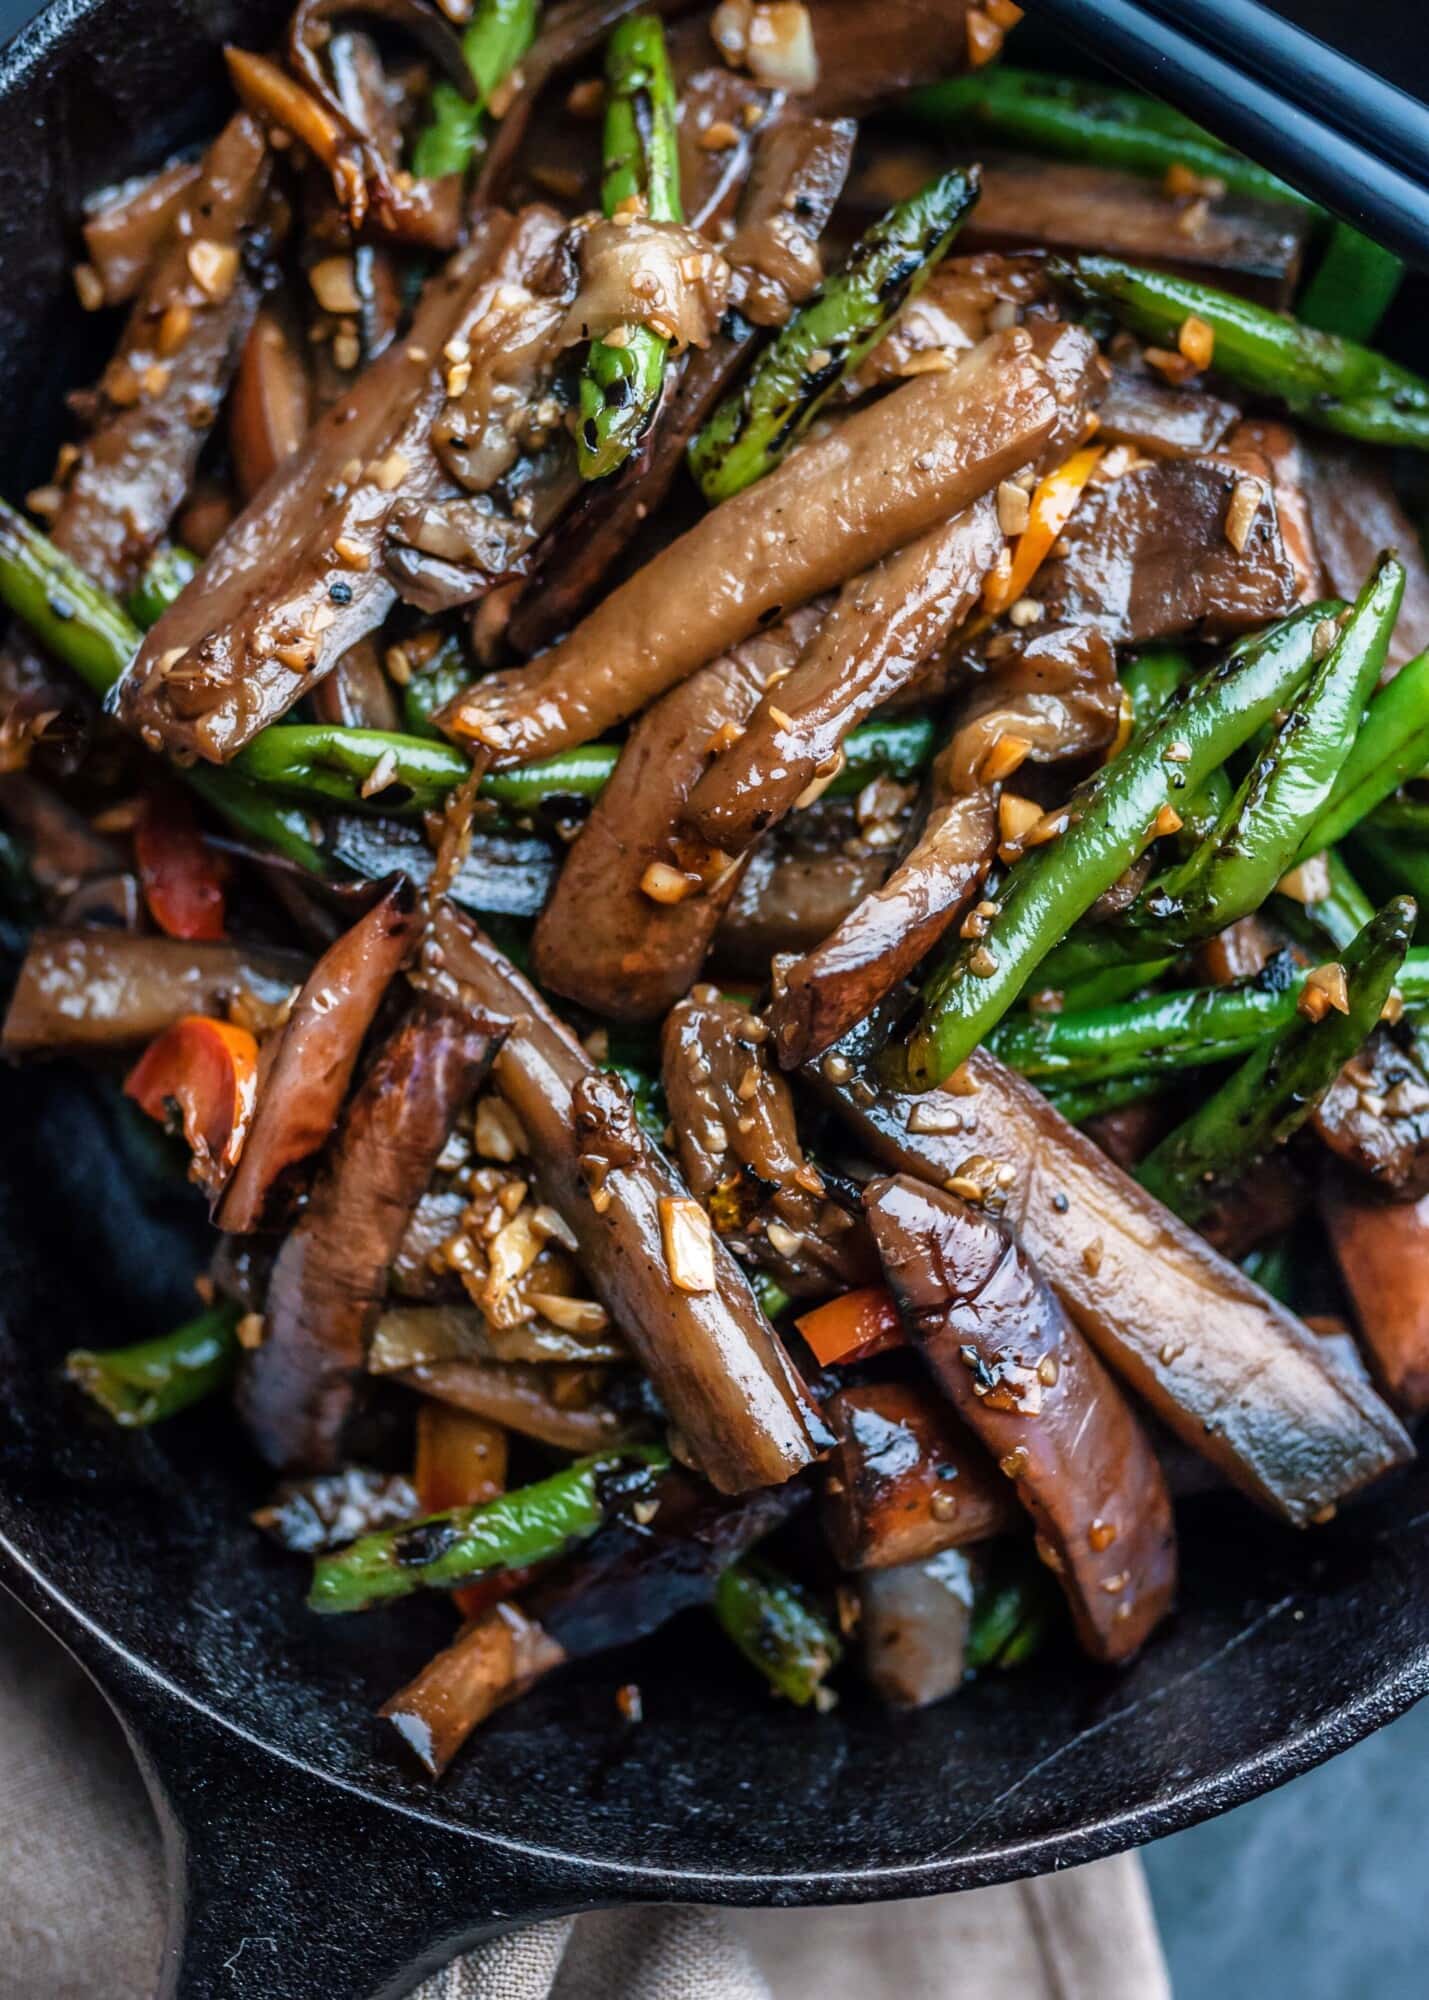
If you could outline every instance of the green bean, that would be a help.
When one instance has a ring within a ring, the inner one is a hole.
[[[1279,398],[1292,412],[1323,428],[1374,443],[1429,449],[1429,381],[1352,340],[1302,325],[1294,318],[1181,277],[1150,271],[1106,257],[1084,256],[1071,261],[1052,259],[1049,268],[1086,302],[1104,306],[1140,336],[1174,348],[1182,324],[1192,315],[1210,326],[1215,336],[1213,367],[1225,377],[1258,394]]]
[[[1180,687],[1190,679],[1194,670],[1191,662],[1184,652],[1170,647],[1151,647],[1140,651],[1119,670],[1122,686],[1131,703],[1133,725],[1140,730],[1153,723]]]
[[[1295,968],[1280,976],[1277,968],[1270,977],[1230,986],[1188,988],[1082,1012],[1003,1021],[988,1038],[988,1046],[1009,1066],[1054,1091],[1117,1077],[1208,1066],[1245,1053],[1293,1023],[1308,973]],[[1408,1007],[1429,1003],[1429,950],[1408,952],[1399,975],[1399,989]]]
[[[1142,1161],[1136,1177],[1150,1193],[1192,1225],[1204,1219],[1235,1183],[1302,1125],[1377,1024],[1405,958],[1417,914],[1411,898],[1396,898],[1377,914],[1342,956],[1350,1000],[1346,1014],[1332,1009],[1318,1022],[1299,1014],[1251,1054],[1219,1089]]]
[[[141,1427],[168,1418],[226,1385],[233,1373],[240,1351],[236,1330],[242,1309],[225,1300],[163,1336],[115,1350],[72,1350],[66,1358],[66,1374],[120,1425],[127,1428]]]
[[[342,1550],[318,1557],[308,1601],[313,1610],[326,1614],[354,1611],[422,1589],[446,1589],[491,1570],[519,1568],[553,1557],[592,1534],[615,1506],[646,1494],[670,1461],[661,1447],[634,1445],[575,1462],[545,1479],[477,1505],[451,1509],[402,1526],[368,1534]]]
[[[1140,960],[1122,965],[1108,965],[1082,974],[1064,984],[1039,981],[1042,990],[1056,993],[1061,999],[1056,1012],[1076,1013],[1091,1009],[1112,1006],[1149,988],[1176,964],[1174,956],[1156,960]],[[1053,964],[1053,955],[1049,955],[1040,972]],[[1050,1011],[1047,1007],[1033,1010],[1038,1014]]]
[[[864,233],[845,262],[788,321],[759,357],[744,382],[721,402],[690,446],[690,467],[708,501],[727,499],[771,470],[804,432],[839,382],[855,371],[945,255],[981,191],[978,170],[958,168],[943,174],[917,195],[898,204]]]
[[[80,676],[96,695],[105,696],[123,674],[141,641],[141,632],[111,595],[103,591],[23,517],[0,500],[0,599],[23,621],[45,647]],[[195,766],[180,773],[185,782],[240,831],[270,843],[277,851],[321,876],[331,870],[313,839],[306,818],[266,799],[234,771]]]
[[[844,764],[836,777],[826,788],[823,797],[834,798],[854,796],[872,779],[884,773],[903,783],[919,775],[931,760],[936,742],[936,731],[932,720],[920,715],[869,722],[850,732],[844,743]]]
[[[1429,756],[1429,655],[1427,651],[1408,663],[1371,700],[1326,806],[1303,842],[1296,859],[1301,860],[1333,846],[1405,782],[1422,771]]]
[[[1288,1233],[1268,1244],[1254,1248],[1241,1259],[1240,1268],[1259,1287],[1284,1304],[1291,1305],[1293,1297],[1294,1262],[1291,1238]]]
[[[1070,1123],[1080,1125],[1093,1118],[1163,1095],[1174,1080],[1166,1071],[1135,1071],[1082,1084],[1059,1086],[1054,1081],[1044,1080],[1039,1086],[1050,1103]]]
[[[900,101],[918,121],[961,138],[970,125],[996,138],[1043,153],[1161,177],[1174,166],[1223,182],[1229,192],[1314,207],[1303,195],[1254,162],[1227,147],[1171,107],[1139,93],[998,64],[913,92]]]
[[[766,1318],[772,1321],[778,1318],[792,1303],[791,1295],[766,1272],[756,1271],[751,1275],[751,1282],[760,1306]]]
[[[960,943],[924,989],[924,1012],[906,1051],[907,1075],[914,1087],[933,1087],[951,1074],[1008,1009],[1050,950],[1155,839],[1158,817],[1180,791],[1192,797],[1206,778],[1292,698],[1312,667],[1314,636],[1324,612],[1314,606],[1248,643],[1244,642],[1177,693],[1157,723],[1073,792],[1065,811],[1065,829],[1054,839],[1024,853],[1010,870],[983,938]]]
[[[165,543],[154,551],[129,596],[127,607],[135,622],[144,629],[151,627],[179,596],[200,567],[200,559],[182,545]]]
[[[127,666],[140,642],[141,632],[109,593],[104,592],[22,515],[0,499],[0,598],[48,651],[73,670],[96,695],[106,695]]]
[[[332,863],[314,836],[321,831],[306,811],[275,799],[234,771],[198,764],[180,771],[184,783],[241,834],[270,846],[275,851],[321,879],[333,875]]]
[[[408,733],[436,740],[445,740],[432,721],[434,714],[470,683],[470,667],[460,640],[449,636],[425,665],[413,668],[410,680],[402,692],[403,719]]]
[[[678,97],[670,69],[662,23],[655,15],[630,15],[616,24],[607,43],[602,206],[608,218],[638,198],[651,221],[679,223],[683,220],[679,166]],[[604,337],[592,340],[581,380],[577,455],[579,472],[587,480],[609,475],[628,458],[651,421],[663,391],[669,342],[648,325],[637,323],[623,327],[624,345],[611,346]]]
[[[1292,864],[1328,804],[1353,745],[1370,694],[1382,671],[1404,589],[1405,571],[1396,557],[1383,556],[1334,640],[1227,806],[1215,831],[1187,861],[1151,886],[1129,917],[1163,939],[1185,942],[1212,934],[1259,907]]]
[[[823,1683],[842,1655],[842,1646],[831,1624],[802,1588],[762,1559],[736,1562],[722,1572],[715,1590],[713,1609],[720,1626],[745,1658],[763,1674],[775,1692],[800,1706],[826,1707],[831,1701]]]
[[[362,803],[363,788],[374,776],[382,780],[382,790],[401,785],[411,796],[406,803],[418,810],[439,807],[452,789],[471,773],[470,760],[446,743],[381,731],[330,725],[274,724],[259,734],[237,756],[229,768],[265,787],[289,790],[350,805]]]
[[[1374,914],[1373,907],[1337,850],[1328,849],[1324,856],[1328,881],[1327,894],[1301,906],[1289,898],[1282,898],[1280,908],[1293,919],[1295,909],[1302,910],[1305,918],[1338,949],[1347,946]]]
[[[1351,851],[1359,865],[1368,864],[1372,882],[1412,895],[1424,910],[1429,911],[1429,850],[1419,843],[1418,829],[1411,840],[1404,839],[1405,827],[1384,826],[1377,813],[1359,825],[1350,841]]]
[[[1021,1549],[1008,1548],[990,1550],[984,1557],[985,1566],[976,1591],[965,1651],[965,1671],[972,1673],[993,1667],[1010,1668],[1024,1663],[1040,1650],[1058,1618],[1058,1603],[1046,1570]]]
[[[1297,300],[1297,315],[1304,325],[1358,341],[1371,339],[1400,288],[1406,267],[1399,257],[1338,218],[1331,225],[1329,239],[1313,276]]]
[[[426,121],[416,138],[411,157],[411,172],[425,179],[466,172],[481,142],[484,114],[496,87],[514,70],[534,38],[538,11],[537,0],[479,0],[461,39],[462,50],[477,87],[475,97],[468,99],[449,82],[438,81],[433,88]]]

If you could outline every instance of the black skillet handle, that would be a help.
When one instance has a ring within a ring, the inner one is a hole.
[[[590,1904],[593,1899],[564,1864],[472,1836],[416,1813],[388,1806],[237,1734],[145,1674],[95,1675],[129,1736],[160,1817],[169,1872],[170,1917],[157,2000],[393,2000],[482,1939]]]

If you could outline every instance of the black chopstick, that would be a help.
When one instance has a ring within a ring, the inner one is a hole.
[[[1312,114],[1352,138],[1363,138],[1379,158],[1393,161],[1418,182],[1429,202],[1429,107],[1372,70],[1253,0],[1142,0],[1149,10],[1196,38]]]
[[[1128,78],[1173,104],[1331,210],[1419,266],[1429,269],[1429,112],[1403,93],[1297,30],[1290,40],[1277,33],[1287,25],[1250,0],[1175,0],[1175,19],[1151,11],[1158,0],[1029,0],[1037,15]],[[1214,35],[1228,40],[1234,29],[1236,53],[1232,57],[1207,44]],[[1315,90],[1310,54],[1328,79],[1322,93]],[[1384,130],[1386,152],[1379,150],[1376,115]],[[1202,7],[1213,19],[1201,24]]]

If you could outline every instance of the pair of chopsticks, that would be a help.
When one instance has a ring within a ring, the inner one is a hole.
[[[1420,267],[1429,268],[1429,107],[1253,0],[1028,0],[1029,9],[1134,82],[1173,103],[1218,136],[1275,171],[1299,190]],[[1423,0],[1407,0],[1406,12],[1417,13]]]

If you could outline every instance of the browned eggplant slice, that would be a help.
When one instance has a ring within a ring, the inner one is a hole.
[[[1429,1191],[1429,1078],[1413,1046],[1400,1046],[1392,1030],[1381,1026],[1345,1068],[1313,1114],[1314,1129],[1331,1151],[1381,1191],[1403,1201],[1416,1201]]]
[[[837,774],[846,734],[916,678],[920,666],[958,630],[981,595],[985,580],[1006,546],[992,495],[983,493],[971,506],[848,582],[790,674],[765,693],[741,734],[717,755],[690,795],[686,810],[687,823],[712,847],[738,855],[810,792]]]
[[[1175,637],[1229,636],[1262,626],[1292,610],[1298,601],[1297,580],[1282,543],[1268,470],[1214,456],[1160,459],[1088,488],[1053,554],[1040,570],[1033,595],[1050,622],[1096,625],[1118,647]],[[1242,505],[1238,489],[1253,481],[1256,507],[1247,532],[1236,546],[1232,502]]]
[[[1332,1248],[1353,1306],[1360,1337],[1379,1381],[1397,1405],[1415,1414],[1429,1407],[1429,1196],[1411,1203],[1387,1201],[1360,1186],[1348,1175],[1336,1174],[1328,1179],[1322,1198],[1322,1212]]]
[[[999,1465],[1037,1526],[1039,1551],[1062,1585],[1083,1647],[1096,1658],[1118,1662],[1134,1654],[1171,1607],[1176,1584],[1176,1551],[1170,1499],[1154,1451],[1123,1395],[1006,1226],[952,1194],[903,1175],[874,1183],[866,1192],[866,1211],[910,1337],[944,1392]]]
[[[156,745],[222,762],[313,687],[356,642],[380,626],[398,595],[386,562],[392,525],[429,505],[468,505],[438,454],[437,418],[452,421],[447,344],[473,336],[502,286],[535,287],[564,226],[552,211],[528,210],[513,226],[502,216],[488,216],[464,250],[430,282],[407,340],[393,343],[309,432],[282,476],[263,489],[224,536],[180,598],[150,632],[119,690],[120,714]],[[512,556],[506,516],[493,506],[489,516],[492,563],[498,573]],[[474,597],[491,581],[486,569],[465,570]],[[493,324],[476,341],[497,337]]]
[[[807,1073],[837,1101],[864,1149],[894,1172],[917,1175],[939,1188],[968,1164],[1004,1163],[1014,1169],[1007,1218],[1096,1350],[1187,1445],[1205,1455],[1250,1496],[1297,1525],[1307,1525],[1412,1454],[1412,1444],[1394,1414],[1359,1381],[1336,1367],[1323,1342],[1120,1171],[1035,1090],[985,1051],[978,1051],[964,1073],[970,1094],[878,1092],[842,1067],[848,1059],[833,1051]]]
[[[269,947],[196,942],[100,929],[40,929],[33,934],[11,998],[0,1045],[10,1055],[83,1049],[120,1048],[151,1040],[187,1014],[260,1013],[284,1005],[307,976],[310,962],[300,954]]]
[[[767,624],[857,574],[964,508],[1012,472],[1035,461],[1086,412],[1098,374],[1095,346],[1079,327],[1052,326],[998,334],[947,372],[921,376],[804,447],[758,484],[719,506],[600,603],[568,638],[527,666],[496,673],[453,701],[439,719],[450,734],[487,747],[498,765],[518,764],[592,738],[638,711],[674,683]]]
[[[810,606],[771,631],[747,640],[661,697],[634,726],[617,765],[569,851],[533,937],[533,958],[538,976],[547,987],[615,1020],[656,1020],[697,978],[714,933],[737,888],[740,870],[728,866],[708,887],[682,877],[673,859],[685,803],[706,764],[708,746],[721,730],[743,726],[770,680],[791,668],[821,612]],[[660,900],[645,887],[651,868],[667,872],[674,899]]]
[[[662,1075],[681,1165],[690,1187],[709,1212],[716,1229],[745,1264],[767,1272],[792,1296],[822,1295],[865,1283],[876,1277],[877,1261],[864,1229],[826,1191],[799,1138],[791,1090],[769,1061],[769,1031],[759,1015],[703,985],[669,1011],[662,1032]]]
[[[668,1162],[641,1134],[623,1086],[595,1069],[581,1046],[504,956],[458,912],[444,905],[434,922],[433,959],[469,1003],[514,1026],[495,1064],[496,1083],[527,1135],[538,1184],[574,1232],[583,1269],[602,1304],[635,1351],[687,1449],[714,1485],[727,1492],[785,1481],[810,1462],[829,1434],[728,1249],[694,1218],[703,1215]]]
[[[330,1161],[316,1183],[309,1204],[279,1252],[268,1290],[262,1344],[244,1357],[237,1401],[263,1456],[278,1467],[328,1471],[338,1462],[363,1371],[368,1338],[381,1310],[388,1270],[458,1112],[471,1099],[489,1065],[502,1031],[451,1008],[421,998],[379,1051],[345,1114]]]
[[[226,1233],[245,1233],[261,1226],[269,1203],[287,1172],[320,1149],[333,1129],[365,1036],[389,985],[415,943],[417,898],[405,878],[398,878],[378,901],[324,953],[308,977],[262,1070],[255,1117],[215,1220]]]
[[[1352,601],[1383,549],[1394,548],[1406,570],[1405,593],[1390,645],[1388,665],[1395,669],[1429,647],[1429,568],[1418,533],[1396,495],[1383,458],[1368,450],[1318,438],[1301,442],[1308,474],[1308,495],[1314,542],[1332,591]]]
[[[1097,629],[1085,626],[1035,634],[1013,654],[999,659],[965,697],[951,738],[929,772],[924,825],[889,879],[854,910],[824,942],[793,965],[781,969],[769,1015],[782,1065],[795,1068],[832,1045],[907,977],[948,926],[970,906],[991,865],[997,845],[997,769],[1016,770],[1018,757],[1040,764],[1082,759],[1109,745],[1117,729],[1121,694],[1111,645]],[[1010,753],[1005,767],[991,763],[1001,743]]]
[[[826,1537],[838,1562],[848,1570],[882,1569],[923,1560],[945,1550],[988,1540],[1015,1527],[1019,1514],[1013,1490],[973,1433],[930,1383],[888,1382],[858,1384],[833,1394],[824,1411],[838,1438],[823,1485],[822,1518]]]
[[[458,1360],[419,1365],[392,1378],[441,1402],[477,1414],[556,1449],[579,1453],[595,1452],[649,1433],[650,1417],[636,1407],[624,1408],[600,1394],[606,1370],[580,1365],[537,1366],[530,1363]]]

